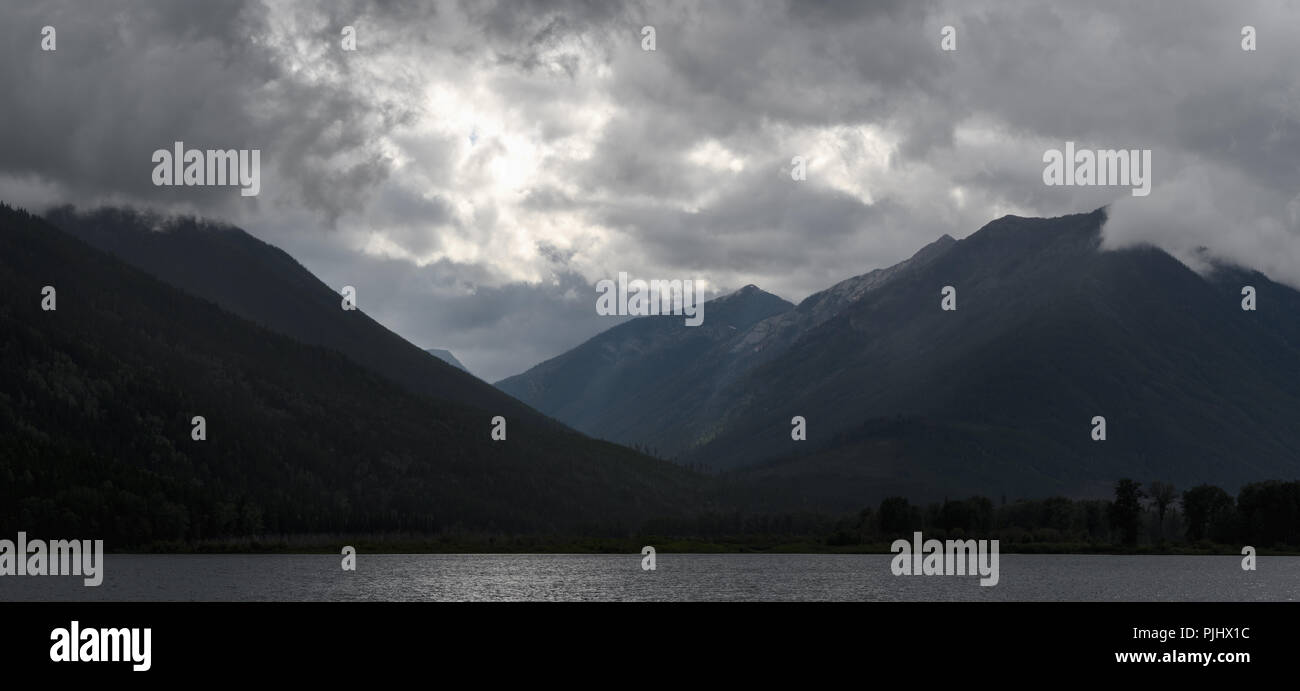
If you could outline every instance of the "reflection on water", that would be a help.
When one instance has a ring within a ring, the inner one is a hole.
[[[1240,556],[1001,555],[999,585],[981,588],[977,576],[892,576],[889,555],[660,554],[655,572],[641,570],[641,555],[357,555],[357,571],[342,572],[340,555],[107,555],[104,585],[84,588],[80,577],[0,576],[0,600],[168,601],[459,600],[754,600],[865,601],[948,600],[1191,601],[1300,600],[1300,557],[1260,557],[1256,571],[1242,571]]]

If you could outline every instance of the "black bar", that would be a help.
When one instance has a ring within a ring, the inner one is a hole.
[[[607,673],[676,684],[696,675],[773,681],[775,675],[840,671],[874,675],[892,669],[908,675],[1015,679],[1021,672],[1099,674],[1116,678],[1254,674],[1294,670],[1300,603],[129,603],[0,603],[0,644],[6,669],[41,679],[117,677],[126,681],[248,679],[270,672],[292,679],[322,678],[395,682],[400,676],[445,685],[466,670],[491,676],[520,675],[522,680]],[[85,628],[150,627],[152,669],[136,673],[129,662],[52,662],[50,632],[74,621]],[[1249,662],[1116,662],[1116,652],[1249,653]],[[1179,630],[1196,629],[1197,638],[1135,638],[1134,631]],[[1204,628],[1235,629],[1248,636],[1212,641],[1204,637]]]

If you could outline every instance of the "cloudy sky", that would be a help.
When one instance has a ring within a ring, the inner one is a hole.
[[[331,286],[355,285],[361,308],[421,347],[448,347],[475,373],[493,382],[556,355],[613,323],[594,314],[595,281],[624,271],[643,278],[695,278],[720,293],[753,283],[795,302],[839,280],[899,261],[945,232],[962,238],[999,215],[1061,215],[1113,204],[1106,240],[1114,246],[1151,241],[1186,259],[1197,246],[1300,286],[1300,4],[1278,2],[841,2],[346,2],[124,1],[4,1],[0,8],[0,199],[39,211],[55,203],[136,205],[225,219],[288,251]],[[154,187],[152,153],[179,140],[197,148],[256,148],[262,150],[261,195],[243,198],[235,188]],[[1127,188],[1045,186],[1043,152],[1067,141],[1084,148],[1152,149],[1154,170],[1151,196],[1133,198]],[[43,26],[56,28],[57,51],[40,51]],[[1242,26],[1257,28],[1257,51],[1242,51]],[[807,160],[807,180],[791,180],[791,158]],[[342,50],[343,27],[356,27],[357,51]],[[956,51],[940,50],[944,26],[955,28]],[[643,51],[643,26],[655,27],[656,51]]]

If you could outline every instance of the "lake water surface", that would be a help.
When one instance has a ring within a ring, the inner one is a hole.
[[[659,554],[655,571],[642,571],[640,555],[358,555],[356,572],[343,572],[339,555],[106,555],[104,584],[85,588],[80,577],[0,576],[0,600],[7,601],[517,601],[976,601],[1300,601],[1300,557],[1259,557],[1256,571],[1242,571],[1240,556],[1001,555],[999,584],[982,588],[977,576],[894,576],[890,570],[891,555]]]

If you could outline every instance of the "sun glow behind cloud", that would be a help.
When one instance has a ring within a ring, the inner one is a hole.
[[[1150,241],[1170,251],[1199,246],[1300,284],[1300,217],[1295,43],[1273,40],[1246,54],[1237,45],[1242,15],[1262,26],[1294,26],[1300,9],[1281,3],[1157,3],[1095,7],[1055,1],[1025,13],[995,2],[805,4],[801,3],[466,3],[258,2],[201,4],[182,12],[156,11],[146,3],[113,5],[113,21],[99,21],[70,0],[51,0],[36,8],[15,7],[15,25],[58,23],[62,34],[87,38],[58,51],[61,79],[47,79],[56,64],[20,41],[0,43],[0,76],[9,82],[0,189],[11,204],[126,204],[227,219],[291,253],[329,284],[362,286],[375,316],[411,340],[452,346],[468,365],[492,374],[514,372],[595,332],[579,308],[593,280],[618,273],[704,279],[721,291],[753,283],[795,301],[844,278],[899,261],[945,232],[960,238],[1001,215],[1050,216],[1113,205],[1107,236],[1113,245]],[[263,148],[263,194],[251,200],[149,185],[148,153],[181,138],[194,145]],[[1150,147],[1156,153],[1153,195],[1140,203],[1109,189],[1043,186],[1041,154],[1068,139],[1096,147]],[[958,51],[938,51],[938,28],[958,26]],[[808,160],[809,179],[794,183],[788,173],[794,155]],[[659,50],[641,51],[639,29],[657,26]],[[339,50],[343,25],[356,26],[358,50]],[[510,340],[529,342],[531,350],[488,350]],[[535,315],[532,332],[521,335],[520,311]]]

